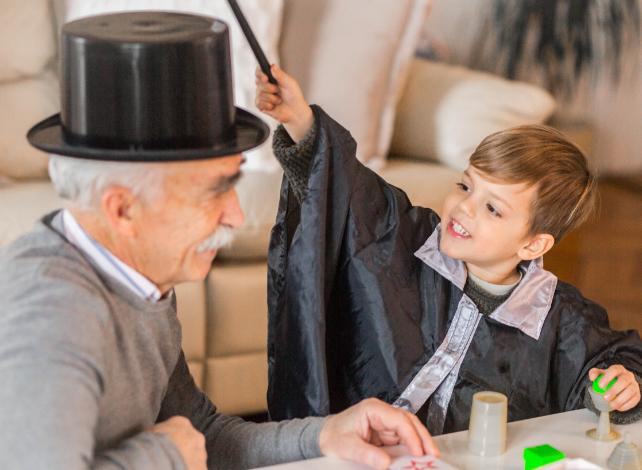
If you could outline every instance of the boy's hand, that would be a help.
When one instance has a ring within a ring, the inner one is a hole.
[[[298,142],[303,138],[312,126],[314,122],[313,112],[304,97],[298,82],[286,73],[278,65],[272,64],[271,71],[279,85],[270,84],[267,76],[257,67],[255,75],[257,88],[255,101],[258,109],[282,123],[293,141]]]
[[[629,371],[621,365],[617,364],[611,366],[605,370],[593,368],[589,371],[589,377],[592,382],[599,374],[604,374],[599,383],[600,387],[605,388],[615,377],[618,381],[604,394],[604,398],[608,401],[613,409],[617,411],[627,411],[633,408],[639,403],[641,398],[640,387],[633,373]]]

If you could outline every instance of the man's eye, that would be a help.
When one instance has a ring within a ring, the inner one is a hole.
[[[492,215],[496,217],[501,217],[501,215],[491,204],[487,204],[486,206],[488,210],[491,214]]]
[[[455,184],[462,190],[462,191],[467,192],[469,191],[469,187],[464,183],[460,182]]]

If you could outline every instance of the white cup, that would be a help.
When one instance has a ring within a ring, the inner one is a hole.
[[[500,393],[489,391],[474,393],[472,403],[468,434],[468,448],[471,453],[481,456],[488,457],[496,456],[505,452],[506,446],[507,424],[507,397]]]

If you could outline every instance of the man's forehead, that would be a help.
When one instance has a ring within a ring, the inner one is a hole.
[[[179,162],[168,168],[167,178],[166,183],[168,188],[172,188],[172,192],[186,195],[190,194],[200,198],[204,194],[212,192],[224,192],[234,187],[241,174],[241,166],[243,162],[241,155],[234,155],[234,156],[184,162]]]
[[[209,179],[221,177],[231,176],[239,172],[241,166],[244,160],[240,154],[227,157],[223,157],[208,159],[172,163],[173,167],[169,169],[173,173],[181,174],[200,179]]]

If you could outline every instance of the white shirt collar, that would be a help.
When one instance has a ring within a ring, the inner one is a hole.
[[[127,287],[143,299],[156,303],[162,296],[160,289],[140,273],[120,260],[99,243],[88,235],[86,231],[80,226],[71,213],[71,212],[65,209],[62,213],[63,224],[65,235],[69,242],[81,251],[100,267],[103,271]]]

